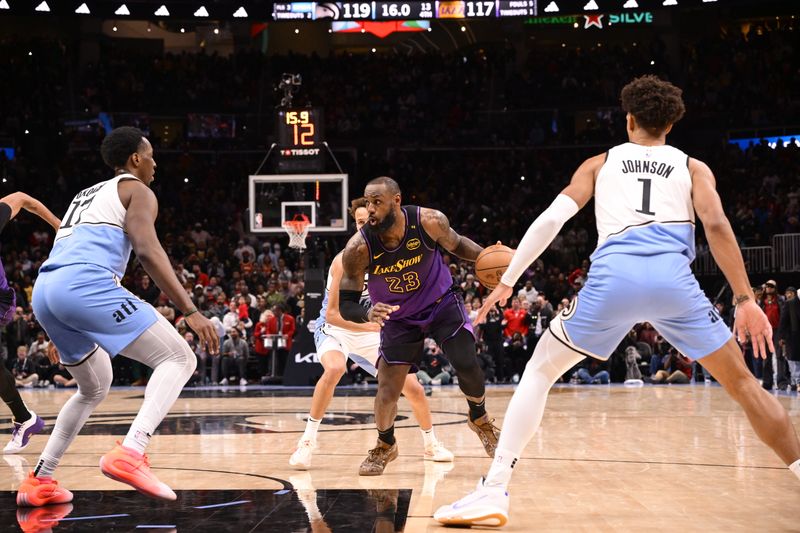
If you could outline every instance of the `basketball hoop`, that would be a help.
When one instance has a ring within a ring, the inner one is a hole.
[[[281,224],[289,236],[289,247],[290,247],[300,250],[304,250],[306,247],[306,238],[308,234],[310,223],[310,221],[306,215],[302,214],[295,214],[292,220],[287,220]]]

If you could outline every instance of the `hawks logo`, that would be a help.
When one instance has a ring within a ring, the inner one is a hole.
[[[421,243],[419,239],[415,238],[413,238],[408,241],[406,245],[407,249],[411,251],[415,250],[420,247]]]

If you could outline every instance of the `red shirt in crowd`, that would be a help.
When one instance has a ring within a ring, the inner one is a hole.
[[[777,298],[765,298],[763,301],[763,308],[766,315],[774,331],[779,327],[780,321],[780,312]]]
[[[512,309],[506,309],[503,316],[507,323],[504,333],[505,337],[511,337],[514,333],[518,332],[524,336],[526,336],[528,332],[528,326],[526,323],[526,311],[520,308],[516,310]]]

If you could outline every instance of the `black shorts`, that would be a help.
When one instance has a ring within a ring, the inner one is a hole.
[[[473,329],[460,294],[451,289],[432,306],[418,314],[395,321],[389,319],[381,329],[380,338],[379,356],[388,364],[407,364],[417,366],[420,362],[422,357],[425,337],[432,337],[437,343],[441,347],[445,341],[455,336],[462,328],[466,330],[474,337]]]

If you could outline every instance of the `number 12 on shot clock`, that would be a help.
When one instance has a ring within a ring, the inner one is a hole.
[[[287,109],[279,111],[278,120],[278,136],[279,144],[284,146],[303,147],[312,147],[322,141],[318,114],[318,110],[310,108],[303,109]]]

